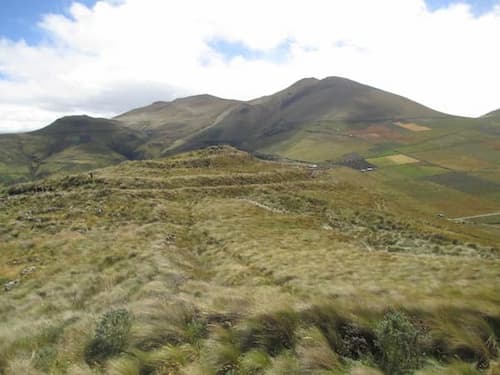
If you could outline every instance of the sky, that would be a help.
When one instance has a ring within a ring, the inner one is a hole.
[[[500,0],[301,0],[77,0],[0,0],[0,132],[17,132],[42,128],[63,115],[82,114],[110,117],[139,106],[194,94],[208,93],[222,97],[246,100],[276,92],[305,77],[341,76],[408,97],[432,108],[452,114],[476,117],[500,107]]]

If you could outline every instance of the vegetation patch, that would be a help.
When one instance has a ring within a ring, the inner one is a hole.
[[[461,172],[454,172],[427,177],[428,180],[438,184],[458,190],[468,194],[493,193],[500,191],[500,184]]]
[[[101,362],[107,358],[121,353],[125,348],[128,342],[128,336],[131,328],[132,318],[129,312],[123,308],[118,310],[113,310],[106,313],[101,317],[97,324],[94,337],[88,345],[86,351],[86,362],[90,364]]]
[[[376,338],[376,343],[380,351],[379,362],[382,369],[389,375],[395,375],[407,373],[410,370],[416,369],[420,364],[422,354],[419,345],[419,333],[405,314],[398,312],[389,312],[378,324],[375,330]]]
[[[419,163],[419,160],[402,154],[393,154],[395,155],[390,155],[377,158],[368,159],[369,162],[374,164],[378,167],[385,167],[390,166],[410,164]]]
[[[435,166],[415,164],[405,164],[401,165],[396,165],[385,168],[378,169],[378,173],[386,176],[389,180],[396,179],[407,178],[414,179],[437,175],[449,172],[445,169]]]
[[[415,132],[429,131],[432,130],[430,127],[419,125],[414,123],[410,123],[394,122],[393,124],[399,127]]]

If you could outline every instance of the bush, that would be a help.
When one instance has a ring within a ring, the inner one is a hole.
[[[366,356],[370,357],[379,351],[375,344],[375,336],[373,331],[350,320],[345,312],[339,311],[336,306],[328,305],[315,306],[305,312],[304,319],[311,324],[317,327],[322,333],[328,342],[329,346],[337,353],[342,356],[357,360]]]
[[[262,315],[248,322],[246,329],[242,333],[242,349],[247,350],[253,348],[259,348],[263,349],[272,356],[279,354],[282,350],[288,350],[294,347],[296,339],[295,332],[298,322],[298,318],[295,312],[286,310]]]
[[[376,338],[376,343],[381,352],[379,360],[379,364],[386,374],[393,375],[403,374],[419,366],[419,362],[420,352],[418,342],[419,336],[418,332],[404,313],[396,312],[392,312],[385,315],[384,319],[379,323],[375,330]]]
[[[122,352],[126,345],[132,322],[132,318],[128,311],[124,309],[119,309],[106,312],[101,318],[98,323],[95,331],[95,335],[87,347],[86,354],[86,359],[87,363],[92,364],[97,362],[101,362],[107,358]]]
[[[239,346],[239,338],[236,334],[235,331],[223,328],[220,328],[215,331],[213,337],[206,342],[201,354],[201,360],[205,368],[204,374],[205,373],[222,375],[220,374],[237,374],[239,371],[239,358],[242,353]]]
[[[33,356],[33,363],[35,368],[42,371],[46,373],[50,372],[49,370],[57,355],[57,351],[54,346],[44,346],[35,352]]]

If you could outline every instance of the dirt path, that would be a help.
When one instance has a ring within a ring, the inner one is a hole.
[[[452,218],[449,220],[455,221],[459,221],[473,219],[487,217],[500,215],[500,211],[496,211],[498,212],[495,212],[484,214],[469,216],[464,217]]]
[[[269,211],[271,212],[285,214],[286,212],[286,211],[279,209],[270,207],[266,205],[256,201],[248,199],[242,198],[241,197],[240,201],[243,201],[258,207]]]

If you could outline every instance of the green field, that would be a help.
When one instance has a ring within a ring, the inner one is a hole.
[[[500,190],[500,184],[496,183],[460,172],[452,172],[450,173],[440,174],[428,177],[428,180],[469,194],[485,194],[499,192]]]
[[[387,168],[383,168],[378,171],[379,174],[386,176],[388,180],[397,179],[407,179],[420,178],[432,176],[436,175],[440,175],[448,171],[444,169],[436,166],[422,165],[409,164],[405,165],[395,165]]]

